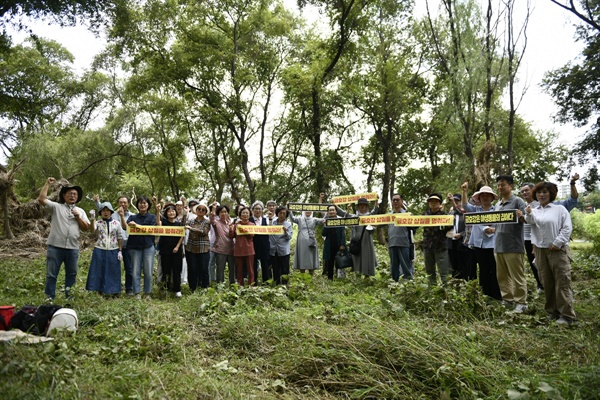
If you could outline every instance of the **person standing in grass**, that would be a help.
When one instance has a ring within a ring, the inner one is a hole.
[[[53,302],[55,295],[57,278],[61,266],[64,262],[65,268],[65,296],[68,300],[71,296],[70,291],[75,284],[78,268],[79,246],[79,238],[81,231],[87,231],[90,222],[86,215],[84,210],[76,206],[83,196],[82,188],[78,186],[66,186],[61,188],[57,202],[52,201],[47,198],[47,193],[50,186],[56,182],[56,178],[48,177],[38,196],[38,201],[41,206],[45,207],[51,215],[51,224],[50,233],[46,242],[48,246],[47,253],[45,293],[47,302]]]
[[[214,229],[215,239],[213,246],[213,252],[215,253],[216,271],[216,281],[220,283],[224,282],[225,262],[228,266],[228,278],[229,284],[235,283],[235,259],[233,255],[233,240],[229,235],[231,218],[229,214],[230,210],[228,205],[224,204],[219,206],[217,202],[214,202],[210,215],[210,223]]]
[[[131,257],[133,280],[132,290],[135,295],[139,296],[141,289],[141,275],[143,270],[144,280],[144,285],[143,290],[146,295],[150,295],[152,288],[152,280],[155,250],[154,245],[155,239],[154,235],[130,235],[128,239],[128,247]],[[152,202],[147,196],[141,195],[136,202],[136,207],[139,212],[131,216],[126,220],[122,208],[118,212],[121,218],[122,229],[126,230],[128,226],[134,227],[139,226],[156,226],[156,216],[148,211],[152,206]]]
[[[571,285],[571,268],[568,245],[572,231],[572,223],[569,213],[565,207],[551,203],[556,199],[558,190],[555,184],[548,182],[540,182],[533,189],[532,196],[540,203],[534,207],[527,205],[525,219],[531,226],[531,238],[536,262],[544,288],[545,300],[545,309],[550,319],[555,320],[562,325],[569,325],[577,318],[573,306],[573,299]]]
[[[411,269],[410,250],[410,231],[405,227],[396,226],[393,223],[388,225],[388,250],[390,257],[390,271],[393,279],[398,283],[400,276],[409,281],[413,278]],[[407,213],[403,206],[403,200],[401,195],[397,193],[392,195],[392,214]]]
[[[523,199],[514,196],[512,192],[514,183],[512,175],[497,176],[497,188],[500,199],[496,206],[496,211],[511,210],[516,210],[519,223],[509,224],[496,224],[495,235],[494,252],[497,268],[497,277],[503,301],[509,304],[515,304],[513,312],[522,313],[527,310],[527,283],[524,270],[524,250],[523,215],[526,205]]]
[[[367,277],[375,275],[375,269],[377,265],[377,260],[372,235],[374,228],[370,226],[353,226],[351,232],[351,240],[360,242],[360,254],[352,254],[353,264],[353,272],[360,274]],[[371,211],[368,210],[369,202],[366,198],[359,198],[356,204],[357,210],[356,214],[346,213],[338,209],[338,214],[343,217],[357,217],[377,214],[378,208],[377,203]],[[348,209],[352,206],[349,203]]]
[[[288,220],[289,212],[286,207],[280,206],[275,209],[276,218],[271,221],[271,225],[275,226],[279,225],[283,226],[284,232],[280,235],[269,235],[270,245],[270,252],[273,274],[273,280],[277,285],[287,283],[287,277],[290,272],[290,244],[293,234],[293,230],[292,223]]]
[[[238,220],[230,225],[229,237],[235,240],[233,254],[235,259],[237,282],[240,286],[244,286],[244,271],[248,271],[248,285],[252,285],[255,283],[254,268],[254,255],[255,255],[253,239],[254,235],[252,234],[247,234],[239,235],[237,232],[237,227],[254,226],[255,224],[249,220],[250,216],[250,211],[246,206],[241,206],[238,210]]]
[[[346,242],[345,227],[342,226],[338,227],[328,227],[324,226],[322,232],[322,237],[324,238],[323,257],[324,270],[329,280],[333,280],[335,269],[335,257],[338,252],[346,249]],[[337,214],[337,209],[335,205],[329,205],[328,207],[326,219],[335,219],[339,218]]]
[[[452,226],[435,226],[431,227],[425,227],[423,233],[423,251],[425,264],[425,268],[430,285],[437,285],[436,265],[442,284],[446,284],[449,278],[450,272],[450,264],[447,247],[446,233],[452,229]],[[443,210],[441,194],[433,193],[428,196],[427,203],[428,207],[424,215],[447,215]]]
[[[96,291],[106,295],[115,295],[120,293],[121,289],[121,273],[120,262],[123,258],[122,253],[122,245],[123,237],[121,225],[118,221],[111,218],[114,213],[112,205],[108,202],[100,203],[98,208],[101,218],[99,221],[95,222],[95,212],[93,209],[90,213],[91,218],[90,231],[97,234],[97,240],[93,252],[87,279],[86,288],[89,291]]]
[[[162,236],[159,238],[158,247],[161,257],[162,273],[162,282],[167,290],[174,292],[176,297],[182,297],[181,288],[181,273],[183,258],[183,248],[182,243],[185,236]],[[178,218],[176,205],[172,203],[168,203],[164,205],[164,217],[160,216],[161,205],[157,203],[156,210],[157,225],[171,227],[182,225]]]
[[[291,211],[289,213],[291,221],[298,225],[298,232],[296,240],[296,246],[293,264],[295,269],[297,269],[302,273],[309,272],[312,276],[315,270],[319,268],[319,257],[315,231],[317,225],[323,225],[323,218],[313,218],[313,213],[309,211],[305,211],[303,216],[297,217],[296,218]],[[320,197],[319,203],[322,203],[322,197]]]
[[[497,272],[496,263],[494,255],[495,231],[495,224],[484,225],[480,224],[472,225],[468,246],[473,249],[475,261],[479,268],[479,283],[484,294],[498,300],[502,300],[497,277]],[[491,212],[495,210],[492,202],[498,198],[490,186],[482,186],[479,191],[475,192],[472,197],[473,201],[480,205],[476,206],[469,203],[467,197],[468,183],[465,182],[461,185],[462,193],[461,199],[463,208],[468,212]]]
[[[197,204],[192,209],[192,213],[196,214],[196,218],[188,222],[185,227],[188,233],[188,239],[185,248],[189,274],[188,278],[190,289],[193,293],[199,285],[202,288],[208,288],[210,284],[209,266],[210,254],[210,245],[209,238],[210,222],[206,217],[209,208],[204,204]]]

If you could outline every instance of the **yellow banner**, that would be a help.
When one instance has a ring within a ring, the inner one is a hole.
[[[280,235],[284,234],[284,227],[281,225],[266,226],[248,225],[242,225],[238,224],[236,227],[236,231],[237,235],[246,235],[250,234],[257,235]]]
[[[331,204],[308,203],[288,203],[288,207],[287,208],[291,211],[302,211],[323,212],[327,212],[328,208]]]
[[[342,204],[356,203],[359,198],[365,198],[369,201],[375,201],[379,198],[377,193],[365,193],[363,194],[357,194],[351,195],[337,196],[332,199],[333,203],[337,205]]]
[[[476,224],[507,223],[516,223],[518,222],[516,210],[506,210],[502,211],[483,212],[473,213],[464,213],[465,224],[470,225]]]
[[[360,219],[357,217],[348,217],[346,218],[326,218],[324,221],[324,226],[327,227],[354,226],[359,225]]]
[[[411,215],[407,213],[399,213],[397,214],[387,214],[375,215],[363,216],[359,217],[360,219],[360,225],[381,225],[394,224],[396,219],[396,218]]]
[[[143,226],[139,225],[134,227],[127,225],[127,231],[129,235],[143,235],[166,236],[185,236],[185,227],[181,226]]]
[[[449,226],[453,225],[454,217],[453,215],[412,215],[396,214],[395,225],[398,226],[416,226],[420,227],[437,226]]]

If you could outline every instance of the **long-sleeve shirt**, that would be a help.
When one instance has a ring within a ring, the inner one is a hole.
[[[281,235],[269,235],[270,245],[270,256],[285,256],[290,254],[290,244],[293,234],[293,230],[292,223],[286,219],[281,224],[277,218],[276,218],[271,221],[272,225],[283,225],[284,229],[284,233]]]
[[[531,225],[531,241],[534,246],[541,248],[549,248],[552,244],[559,249],[568,244],[572,231],[572,224],[569,212],[563,206],[550,203],[544,207],[540,205],[532,209],[531,213],[525,215],[525,221]]]
[[[256,225],[252,222],[248,221],[245,223],[238,221],[230,230],[229,234],[230,238],[235,238],[234,248],[233,253],[234,256],[239,257],[254,255],[255,253],[254,249],[253,234],[237,235],[237,225]]]
[[[484,231],[485,226],[480,224],[472,225],[471,231],[469,239],[468,246],[476,248],[485,249],[494,249],[495,235],[487,235]],[[490,206],[489,210],[485,210],[480,206],[475,206],[468,203],[463,205],[466,212],[490,212],[494,211],[494,206]],[[495,227],[495,224],[490,224],[489,227]]]
[[[134,249],[144,249],[154,246],[155,236],[153,235],[130,235],[127,242],[127,248]],[[139,225],[146,226],[156,226],[156,215],[148,212],[145,214],[140,213],[132,215],[128,218],[127,222],[133,221]]]
[[[233,239],[229,237],[229,226],[226,221],[221,220],[218,216],[210,215],[210,222],[214,229],[215,235],[215,239],[212,251],[218,254],[233,255]]]

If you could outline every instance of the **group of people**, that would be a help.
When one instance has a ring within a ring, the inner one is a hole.
[[[344,226],[327,227],[326,219],[364,216],[380,213],[378,204],[370,210],[367,198],[358,199],[354,215],[331,204],[322,219],[307,211],[296,217],[286,206],[277,206],[276,201],[256,201],[249,207],[237,205],[234,218],[228,205],[215,202],[209,205],[196,200],[161,203],[146,196],[137,197],[135,204],[137,214],[130,211],[133,207],[128,197],[120,196],[117,209],[95,197],[99,219],[93,209],[88,220],[85,211],[75,205],[82,199],[82,189],[77,186],[62,187],[57,204],[47,198],[47,191],[56,179],[48,178],[37,199],[53,216],[48,242],[45,295],[50,302],[55,298],[56,280],[61,264],[65,264],[65,295],[69,298],[77,273],[80,231],[90,230],[97,235],[86,286],[87,290],[110,294],[121,293],[121,261],[125,270],[125,290],[127,294],[140,296],[142,274],[144,294],[151,292],[156,250],[158,252],[160,281],[180,298],[182,279],[186,279],[191,291],[209,287],[211,281],[225,282],[225,263],[228,267],[228,283],[257,284],[260,270],[263,283],[272,279],[276,284],[285,284],[290,271],[290,248],[294,223],[298,228],[293,264],[298,271],[313,273],[321,266],[315,228],[321,224],[324,243],[322,252],[323,274],[333,280],[335,273],[335,256],[347,249],[346,230]],[[560,323],[569,324],[576,319],[572,304],[568,242],[572,229],[568,211],[577,203],[576,174],[572,179],[572,197],[564,202],[556,202],[557,188],[553,183],[523,184],[520,191],[522,198],[513,195],[514,182],[512,176],[498,176],[497,181],[498,196],[489,186],[483,186],[468,199],[466,181],[461,187],[462,193],[447,195],[454,219],[453,226],[424,227],[422,246],[426,271],[430,284],[437,284],[437,274],[443,284],[452,276],[468,280],[478,278],[483,291],[486,295],[514,306],[514,313],[527,311],[527,286],[523,265],[526,252],[540,290],[546,295],[546,312]],[[412,279],[414,274],[414,229],[390,224],[387,229],[391,276],[395,281]],[[360,251],[352,255],[353,271],[364,276],[375,276],[377,259],[373,242],[374,227],[358,225],[351,228],[350,242],[359,243]],[[464,213],[497,211],[517,210],[518,222],[513,224],[464,225]],[[158,240],[151,234],[127,235],[127,226],[183,226],[185,236],[160,236]],[[266,235],[238,234],[238,225],[282,226],[281,233]],[[426,215],[445,215],[443,196],[433,192],[427,199]],[[391,214],[407,213],[406,204],[400,194],[393,194]],[[154,204],[156,213],[149,212]]]
[[[478,279],[483,292],[487,295],[515,308],[512,312],[521,313],[527,311],[527,283],[524,266],[524,256],[526,255],[536,280],[538,293],[545,295],[545,308],[550,319],[556,320],[558,324],[570,324],[576,319],[573,304],[569,242],[572,231],[572,225],[569,212],[577,203],[578,194],[575,184],[580,175],[576,174],[571,177],[571,193],[568,199],[555,202],[558,192],[557,186],[549,182],[541,182],[536,185],[525,181],[520,188],[520,198],[513,194],[514,181],[512,176],[497,176],[497,194],[490,186],[484,186],[468,197],[468,182],[461,184],[462,193],[447,195],[448,202],[452,207],[449,213],[454,215],[454,226],[425,228],[423,245],[427,275],[433,284],[436,280],[436,264],[442,281],[447,281],[451,275],[464,280]],[[464,214],[476,212],[489,212],[515,210],[518,220],[514,223],[481,224],[465,225]],[[442,208],[442,195],[434,194],[428,197],[429,214],[445,214]]]

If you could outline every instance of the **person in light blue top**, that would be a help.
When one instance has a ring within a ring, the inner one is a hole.
[[[396,224],[388,224],[388,250],[390,257],[390,270],[394,281],[398,282],[402,273],[403,279],[411,280],[413,277],[411,268],[410,251],[410,233],[407,227],[394,226]],[[392,197],[392,214],[407,213],[403,206],[403,200],[401,194],[394,194]]]
[[[288,219],[289,212],[286,207],[279,206],[275,211],[277,217],[272,220],[272,225],[283,225],[284,233],[280,235],[269,235],[270,245],[270,252],[273,274],[273,279],[276,284],[287,283],[285,276],[289,275],[290,271],[290,244],[293,234],[292,224]]]
[[[474,224],[472,229],[468,244],[474,251],[475,259],[479,269],[478,276],[480,285],[484,294],[498,300],[502,299],[496,273],[496,263],[494,255],[495,229],[495,225],[488,225]],[[489,186],[484,186],[472,196],[473,201],[481,205],[476,206],[469,203],[467,195],[468,183],[464,182],[461,187],[462,191],[461,201],[462,205],[466,212],[487,212],[494,211],[494,207],[491,202],[499,198]]]

